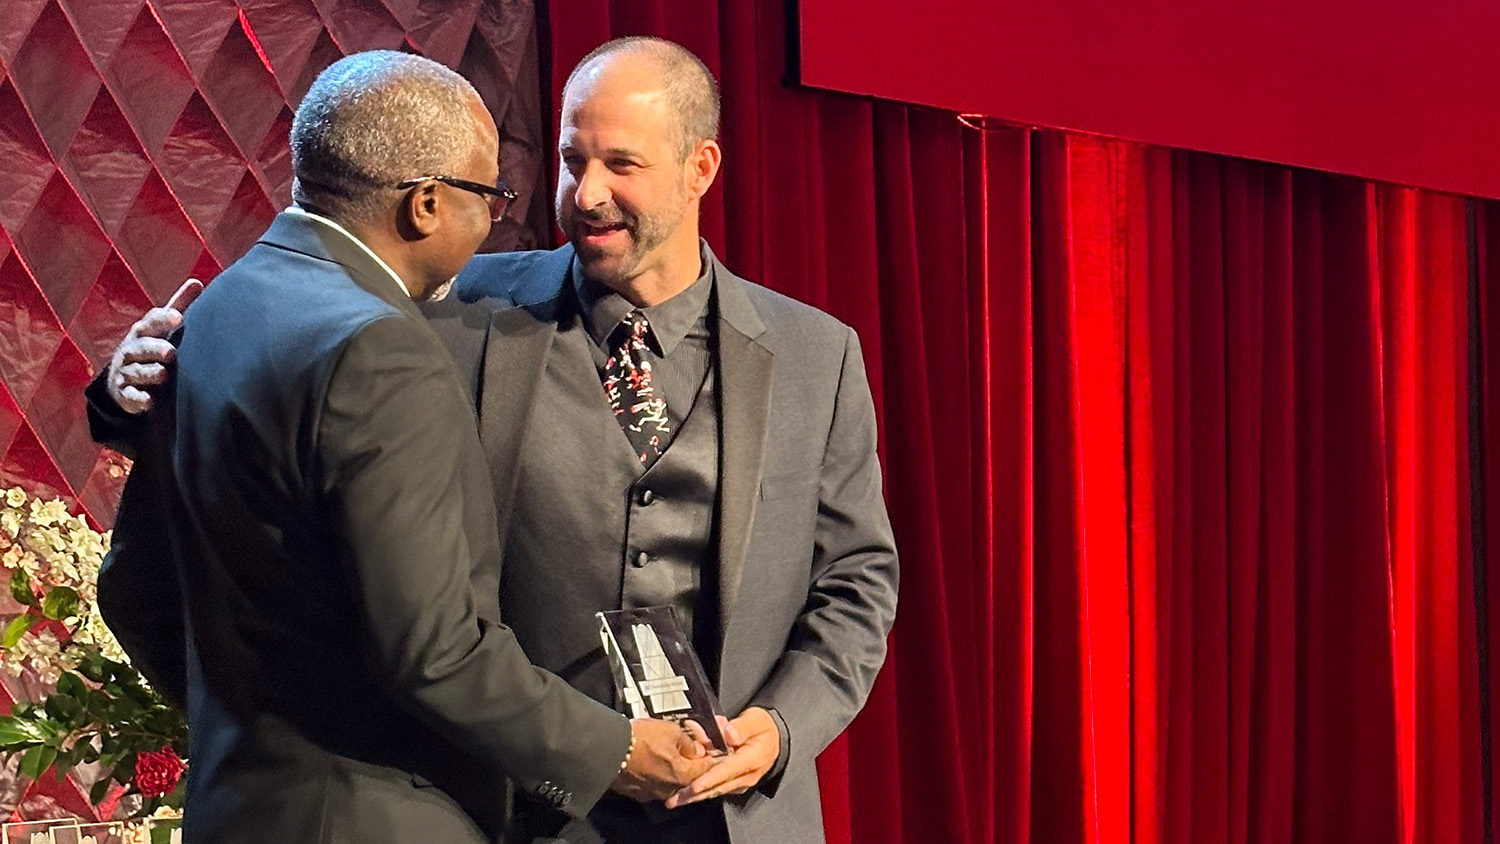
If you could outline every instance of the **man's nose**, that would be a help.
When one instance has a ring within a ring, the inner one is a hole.
[[[601,162],[591,161],[585,167],[579,178],[574,195],[574,202],[581,210],[590,210],[605,204],[612,198],[612,192],[608,183],[609,172]]]

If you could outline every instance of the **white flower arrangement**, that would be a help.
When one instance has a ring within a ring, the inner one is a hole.
[[[21,774],[34,780],[53,769],[59,777],[81,764],[97,764],[100,772],[89,793],[96,806],[110,795],[140,795],[131,802],[138,817],[180,803],[187,729],[181,713],[147,685],[103,620],[97,607],[97,579],[112,536],[96,531],[58,499],[40,500],[15,487],[0,490],[0,565],[8,574],[8,593],[21,611],[5,623],[0,638],[0,667],[17,678],[30,669],[49,689],[36,701],[18,701],[10,713],[0,714],[0,752],[19,755]]]
[[[82,517],[70,513],[63,501],[34,499],[18,486],[0,490],[0,565],[7,571],[12,597],[28,605],[23,589],[42,602],[41,617],[26,613],[13,619],[0,640],[4,655],[0,663],[11,676],[19,677],[28,666],[47,684],[55,684],[63,672],[77,668],[81,654],[92,649],[114,661],[128,664],[129,659],[97,611],[97,578],[111,535],[93,530]],[[60,622],[63,632],[43,623],[45,619]],[[48,612],[47,597],[56,612]]]

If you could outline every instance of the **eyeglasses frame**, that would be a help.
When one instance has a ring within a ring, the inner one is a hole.
[[[492,186],[452,176],[442,175],[426,175],[401,181],[395,187],[403,190],[413,188],[425,181],[437,181],[453,187],[486,197],[496,197],[505,201],[497,207],[490,199],[492,222],[499,222],[504,216],[510,205],[519,195],[503,183]]]

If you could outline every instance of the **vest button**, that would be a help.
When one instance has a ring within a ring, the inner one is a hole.
[[[632,562],[633,566],[637,568],[642,568],[646,566],[650,563],[650,557],[647,552],[641,551],[635,557]]]
[[[638,503],[642,506],[650,506],[656,499],[656,495],[652,489],[643,489],[638,492],[637,497]]]

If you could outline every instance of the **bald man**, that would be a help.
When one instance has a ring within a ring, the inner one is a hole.
[[[780,844],[823,840],[815,759],[861,709],[882,662],[897,603],[897,560],[882,494],[874,410],[855,332],[824,313],[740,278],[722,265],[698,234],[699,205],[719,174],[719,91],[708,69],[680,45],[652,38],[626,38],[603,45],[577,65],[564,88],[556,213],[570,244],[554,251],[477,256],[457,279],[456,294],[424,308],[474,393],[506,563],[500,589],[502,614],[531,658],[603,704],[616,699],[592,614],[599,610],[670,604],[685,623],[733,719],[733,753],[666,801],[642,804],[609,794],[583,819],[566,816],[535,791],[521,790],[507,841]],[[138,325],[94,390],[95,419],[148,405],[150,386],[166,378],[170,349],[144,347],[153,325]]]
[[[667,604],[678,609],[734,720],[736,752],[656,811],[607,797],[590,815],[591,831],[533,800],[519,800],[512,839],[620,842],[774,844],[823,840],[814,759],[860,710],[881,664],[896,605],[897,561],[881,489],[873,405],[855,332],[825,314],[742,279],[723,266],[698,234],[699,205],[719,174],[718,93],[712,75],[692,53],[667,41],[632,37],[605,44],[578,65],[565,86],[558,142],[557,218],[570,243],[558,251],[476,256],[457,280],[458,300],[504,306],[480,344],[461,315],[430,312],[466,371],[482,372],[481,430],[505,519],[506,578],[502,586],[502,610],[530,655],[600,701],[613,700],[609,675],[590,621],[594,610]],[[647,391],[627,389],[643,371],[649,375]]]
[[[628,720],[529,662],[512,633],[499,623],[500,535],[467,387],[416,305],[450,283],[503,209],[509,192],[497,185],[498,131],[475,91],[459,75],[428,59],[381,50],[342,58],[319,76],[298,108],[292,131],[295,206],[277,218],[259,242],[205,291],[183,321],[174,383],[153,420],[115,526],[119,542],[99,585],[106,619],[153,677],[179,677],[189,713],[191,763],[185,817],[187,842],[490,842],[501,834],[507,814],[506,777],[561,814],[582,818],[609,787],[646,798],[664,798],[708,768],[706,754],[670,723]],[[161,656],[182,666],[161,671]]]

